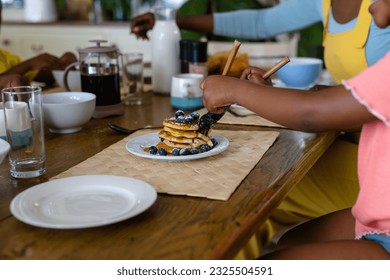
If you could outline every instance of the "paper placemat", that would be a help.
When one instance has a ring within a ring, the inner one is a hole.
[[[275,127],[284,128],[284,126],[280,125],[261,117],[257,115],[250,115],[243,117],[239,117],[235,116],[229,112],[227,111],[223,117],[218,121],[218,123],[223,124],[246,125],[258,126],[271,127]],[[202,115],[208,111],[204,108],[198,111],[201,115]]]
[[[157,192],[178,195],[185,195],[220,200],[227,200],[278,137],[279,132],[265,131],[231,131],[213,130],[213,133],[219,134],[227,138],[230,143],[228,149],[220,154],[206,158],[187,161],[164,161],[138,157],[128,152],[125,147],[129,139],[134,137],[153,132],[149,131],[140,131],[129,136],[114,144],[92,157],[51,179],[82,175],[102,174],[124,176],[131,177],[145,181],[154,186]]]

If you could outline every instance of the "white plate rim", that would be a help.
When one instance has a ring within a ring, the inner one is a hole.
[[[227,149],[229,145],[229,140],[225,137],[219,134],[211,133],[211,137],[216,139],[218,141],[218,145],[214,148],[207,152],[199,153],[194,155],[178,156],[167,156],[153,155],[149,153],[144,151],[143,148],[148,146],[157,144],[161,140],[158,136],[158,132],[143,135],[133,138],[129,139],[125,146],[127,151],[136,156],[157,160],[166,161],[183,161],[194,160],[213,156],[221,153]]]
[[[107,225],[123,221],[138,215],[145,211],[153,205],[157,198],[157,193],[153,186],[145,182],[138,179],[123,176],[107,175],[81,175],[62,178],[53,180],[39,184],[25,190],[14,197],[10,205],[10,210],[13,216],[20,221],[30,225],[44,228],[61,229],[78,229],[95,227]],[[55,192],[57,196],[61,191],[66,192],[72,187],[75,188],[75,183],[81,192],[83,186],[86,188],[95,188],[104,189],[104,191],[113,193],[117,192],[128,194],[128,198],[133,197],[136,203],[129,205],[129,209],[122,213],[107,219],[98,221],[93,221],[82,223],[64,223],[60,221],[57,223],[53,222],[43,221],[29,209],[26,209],[25,204],[33,203],[32,197],[43,197],[47,192],[52,194]]]

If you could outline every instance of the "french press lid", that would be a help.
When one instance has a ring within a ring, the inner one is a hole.
[[[119,54],[119,50],[117,48],[108,46],[101,46],[102,43],[106,43],[109,41],[105,40],[91,40],[88,42],[96,43],[96,46],[90,47],[83,49],[81,49],[78,51],[80,55],[80,60],[84,60],[87,56],[95,54],[100,55],[104,54],[113,59],[117,58]]]

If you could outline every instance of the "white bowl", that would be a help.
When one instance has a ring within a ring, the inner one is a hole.
[[[65,134],[74,133],[81,130],[82,126],[90,120],[94,112],[96,103],[96,97],[94,94],[85,92],[60,92],[58,93],[49,93],[43,95],[43,105],[44,121],[51,132],[56,133]]]
[[[69,70],[67,78],[69,89],[72,91],[81,91],[81,82],[80,71],[78,70]],[[63,76],[64,78],[64,70],[52,70],[53,76],[58,86],[66,90],[64,83]]]
[[[303,57],[297,57],[293,58],[290,58],[290,62],[285,65],[280,69],[276,73],[279,78],[284,84],[286,87],[293,88],[298,88],[302,89],[309,88],[315,85],[320,76],[322,69],[323,65],[323,61],[317,58]]]
[[[0,138],[0,164],[1,164],[7,155],[9,151],[10,147],[9,143],[4,140]]]

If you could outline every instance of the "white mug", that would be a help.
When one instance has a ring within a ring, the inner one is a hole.
[[[15,132],[19,132],[27,130],[31,128],[31,122],[30,111],[26,102],[12,101],[14,102],[6,102],[6,112],[5,110],[6,116],[8,129]]]
[[[195,109],[199,108],[203,106],[203,102],[202,100],[203,96],[203,92],[200,86],[201,83],[204,78],[203,74],[191,73],[187,73],[183,74],[178,74],[172,77],[171,90],[171,105],[176,108],[185,110],[190,109]]]

